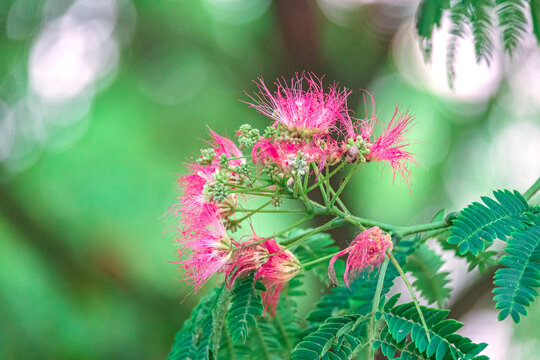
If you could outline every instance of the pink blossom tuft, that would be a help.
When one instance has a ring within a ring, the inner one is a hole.
[[[234,252],[231,258],[224,269],[226,285],[230,288],[234,283],[236,279],[252,271],[256,271],[264,265],[269,260],[269,253],[266,247],[263,243],[259,243],[262,239],[257,237],[255,234],[249,240],[241,243],[233,243],[237,248]]]
[[[384,259],[386,250],[392,248],[393,244],[390,235],[386,234],[378,227],[373,227],[364,231],[357,236],[348,247],[337,254],[332,258],[329,264],[329,276],[333,283],[338,284],[338,282],[334,268],[334,264],[339,257],[348,253],[343,279],[346,286],[350,286],[350,283],[362,273],[366,269],[370,271],[381,264]]]
[[[184,270],[186,277],[184,280],[191,282],[196,293],[206,282],[211,277],[215,274],[223,271],[226,264],[231,257],[232,249],[232,241],[229,237],[220,218],[218,212],[207,214],[206,221],[209,222],[206,227],[199,228],[197,234],[187,235],[180,239],[181,247],[179,250],[180,266]]]
[[[256,278],[262,278],[262,281],[266,288],[265,292],[261,293],[265,307],[265,311],[270,307],[271,314],[275,315],[277,304],[284,286],[294,277],[300,272],[301,268],[300,263],[293,253],[285,249],[274,240],[269,240],[263,243],[270,256],[267,262],[259,268],[256,274]]]
[[[396,109],[390,123],[386,126],[375,117],[375,105],[373,95],[367,92],[364,96],[364,101],[366,108],[366,112],[368,111],[365,99],[366,95],[371,98],[372,108],[372,116],[365,119],[355,119],[348,116],[344,119],[343,123],[348,139],[355,141],[364,140],[365,146],[369,149],[369,153],[363,155],[367,161],[384,161],[390,164],[393,170],[393,181],[398,173],[409,183],[410,174],[410,166],[412,163],[416,164],[412,153],[405,149],[411,142],[406,138],[413,125],[412,116],[407,112],[401,114],[399,108]],[[375,139],[374,134],[375,126],[379,123],[382,127],[382,132],[381,136]]]
[[[385,128],[384,125],[382,134],[371,146],[370,153],[365,156],[367,161],[385,161],[389,163],[392,168],[394,173],[393,178],[395,182],[396,173],[400,173],[407,182],[409,182],[410,173],[409,164],[416,163],[413,158],[413,154],[405,149],[411,142],[405,137],[413,125],[412,118],[407,112],[400,114],[398,109],[396,109],[391,121]],[[399,113],[399,119],[395,119]]]
[[[261,77],[256,83],[260,92],[251,99],[255,102],[248,104],[258,111],[290,130],[295,131],[309,130],[314,134],[326,133],[336,129],[336,124],[341,121],[348,111],[346,101],[351,92],[345,89],[338,89],[337,84],[333,84],[325,93],[321,80],[311,73],[303,73],[292,80],[290,86],[284,82],[276,81],[277,90],[272,94]],[[308,89],[303,89],[306,84]]]

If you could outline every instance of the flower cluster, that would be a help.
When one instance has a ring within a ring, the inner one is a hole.
[[[320,79],[310,74],[296,75],[289,86],[283,82],[276,82],[277,90],[272,93],[261,79],[257,82],[259,93],[251,97],[252,101],[249,105],[273,120],[262,133],[246,123],[235,134],[236,142],[210,130],[211,140],[197,159],[186,165],[188,173],[178,178],[182,194],[175,209],[179,219],[178,234],[180,267],[196,292],[215,274],[224,274],[226,286],[232,287],[236,279],[251,273],[267,287],[263,295],[265,307],[273,313],[283,288],[303,268],[293,253],[275,240],[273,236],[262,238],[253,233],[248,236],[233,236],[244,221],[248,221],[257,209],[251,212],[243,206],[252,198],[259,196],[267,197],[267,206],[279,207],[284,198],[300,199],[297,192],[302,193],[305,204],[310,205],[306,195],[309,176],[314,173],[319,177],[322,169],[339,164],[384,161],[390,164],[395,174],[399,172],[408,182],[410,174],[409,165],[414,162],[412,154],[405,149],[407,144],[406,135],[411,126],[411,116],[397,112],[387,126],[383,125],[380,137],[374,137],[377,118],[359,120],[352,117],[347,106],[347,98],[351,92],[334,84],[325,90]],[[360,234],[347,249],[340,252],[332,259],[329,273],[332,280],[337,281],[332,265],[340,255],[349,254],[344,280],[346,285],[364,269],[371,269],[382,262],[385,252],[392,244],[389,237],[378,228],[372,228]],[[330,211],[333,203],[328,202],[325,209]]]
[[[277,90],[271,93],[261,78],[257,83],[260,92],[252,97],[253,102],[248,104],[273,120],[271,136],[260,137],[253,147],[252,158],[255,163],[271,168],[271,172],[281,178],[290,178],[289,183],[295,180],[294,168],[291,164],[291,159],[301,158],[306,166],[314,162],[319,168],[345,161],[351,163],[358,162],[385,161],[393,168],[394,178],[398,172],[409,183],[410,165],[414,163],[413,154],[404,149],[410,142],[405,138],[412,125],[412,117],[406,112],[401,114],[398,108],[388,125],[381,124],[382,134],[378,137],[374,136],[375,126],[380,123],[376,118],[358,119],[352,117],[347,106],[347,97],[352,93],[344,89],[340,91],[335,83],[325,92],[322,84],[322,80],[310,74],[296,75],[289,86],[281,82],[276,82]],[[373,96],[368,93],[374,103]]]

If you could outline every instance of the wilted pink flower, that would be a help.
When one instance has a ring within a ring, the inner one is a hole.
[[[384,232],[378,227],[373,227],[359,234],[351,243],[348,247],[337,254],[332,258],[329,264],[329,277],[336,285],[338,282],[334,267],[335,261],[342,255],[348,254],[343,280],[346,286],[350,286],[350,283],[361,273],[366,269],[370,271],[375,267],[380,265],[384,259],[386,250],[393,247],[390,235]]]
[[[184,280],[191,281],[195,292],[201,288],[211,276],[217,273],[222,272],[232,253],[232,239],[229,237],[218,213],[209,213],[206,219],[207,223],[205,227],[199,228],[196,234],[194,233],[189,234],[185,233],[178,241],[182,244],[179,250],[179,263],[187,276]]]
[[[261,77],[256,83],[260,92],[252,98],[254,102],[249,104],[261,113],[274,120],[278,124],[292,131],[314,135],[325,133],[336,129],[336,124],[341,121],[347,112],[346,100],[351,91],[344,89],[339,89],[335,83],[325,93],[321,79],[310,73],[303,73],[292,79],[290,86],[284,82],[276,81],[277,90],[272,94]],[[307,85],[306,90],[303,85]]]
[[[265,292],[261,293],[265,307],[265,312],[270,306],[271,314],[275,315],[277,304],[284,286],[295,276],[300,272],[301,268],[300,263],[293,253],[285,249],[273,239],[262,243],[270,255],[271,255],[266,263],[259,268],[256,274],[256,279],[261,278],[266,288]]]
[[[237,249],[235,249],[231,258],[224,269],[226,286],[231,287],[237,278],[247,274],[252,271],[256,271],[264,265],[269,260],[269,252],[265,245],[259,241],[263,240],[255,235],[253,235],[250,239],[244,242],[234,244]]]

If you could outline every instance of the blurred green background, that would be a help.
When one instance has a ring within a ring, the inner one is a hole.
[[[166,357],[174,336],[201,294],[189,296],[174,263],[175,251],[170,234],[175,220],[165,215],[177,196],[175,180],[189,156],[196,156],[209,127],[230,137],[243,122],[263,129],[268,121],[241,102],[255,87],[251,81],[262,75],[269,83],[279,76],[289,77],[295,72],[312,71],[353,90],[350,106],[360,118],[364,111],[360,88],[375,92],[378,118],[388,121],[396,105],[409,108],[417,120],[412,135],[419,165],[414,168],[411,191],[397,180],[394,187],[389,170],[369,164],[344,194],[351,209],[361,216],[404,225],[428,221],[438,209],[456,210],[494,189],[505,187],[524,191],[540,174],[540,53],[532,38],[512,60],[499,55],[490,66],[475,63],[472,43],[461,42],[454,91],[447,89],[445,70],[446,29],[435,34],[432,62],[426,66],[419,51],[413,25],[417,1],[288,0],[2,0],[0,10],[0,359],[160,359]],[[467,324],[461,333],[491,344],[487,352],[494,359],[506,359],[509,352],[527,358],[538,344],[539,304],[516,330],[508,321],[497,325],[488,290],[470,295],[471,285],[478,289],[478,274],[466,274],[466,265],[453,260],[453,294],[450,306]],[[291,219],[261,217],[253,224],[259,233],[271,233]],[[320,283],[310,282],[310,294],[318,294]],[[312,302],[306,301],[301,311],[308,312]]]

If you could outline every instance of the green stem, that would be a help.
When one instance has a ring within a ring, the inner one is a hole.
[[[295,179],[295,183],[299,184],[298,185],[298,191],[299,191],[305,205],[308,210],[311,211],[313,207],[312,203],[310,201],[307,196],[305,191],[305,187],[300,183],[300,179],[299,176],[296,176]]]
[[[445,221],[441,220],[442,221],[438,221],[430,223],[410,226],[397,228],[396,234],[402,237],[412,234],[433,230],[441,229],[449,227],[449,226]]]
[[[294,229],[305,222],[312,218],[313,215],[306,215],[305,217],[296,222],[290,226],[276,233],[271,236],[264,238],[264,240],[273,239],[271,238],[276,238],[281,235],[285,233]]]
[[[372,343],[374,339],[375,325],[375,314],[378,310],[385,276],[387,269],[389,261],[389,257],[387,257],[382,264],[380,270],[375,293],[372,304],[372,316],[371,316],[368,328],[368,341],[369,351],[368,358],[369,360],[374,359],[374,354],[373,350]]]
[[[323,185],[324,179],[321,179],[321,173],[319,172],[317,180],[317,183],[321,192],[323,198],[324,204],[326,208],[329,208],[329,204],[328,200],[327,191],[325,190]],[[318,169],[314,162],[312,165],[314,171],[318,171]],[[327,176],[328,176],[328,167],[326,167]],[[307,189],[306,192],[307,194]]]
[[[527,201],[531,199],[540,189],[540,178],[538,178],[536,182],[523,194],[524,197]]]
[[[343,202],[338,196],[336,199],[336,201],[341,207],[345,213],[350,214],[350,212]],[[333,197],[336,193],[330,185],[328,187],[329,191]]]
[[[351,179],[354,174],[360,163],[361,162],[356,162],[353,166],[353,167],[347,175],[345,179],[343,181],[338,189],[330,202],[330,207],[332,207],[339,196],[344,189],[347,184]]]
[[[403,270],[391,252],[387,250],[387,253],[390,259],[399,273],[410,293],[414,304],[416,308],[427,336],[428,342],[430,341],[429,329],[428,328],[417,298],[408,279],[407,279]]]
[[[272,357],[264,338],[259,326],[254,326],[261,345],[260,349],[262,349],[265,356],[264,358],[268,360],[272,360],[273,357]]]
[[[271,204],[271,200],[262,205],[258,208],[254,209],[235,209],[235,210],[240,212],[244,211],[245,213],[247,210],[248,214],[247,214],[241,218],[234,221],[237,223],[237,224],[250,217],[256,213],[258,212],[262,212],[262,209]]]
[[[301,209],[293,210],[266,210],[252,209],[238,208],[234,210],[237,212],[250,212],[269,213],[305,213],[306,211]]]
[[[340,252],[338,250],[338,252],[319,258],[303,264],[301,264],[302,268],[306,269],[308,267],[319,263],[329,259],[335,256]]]
[[[329,175],[324,177],[322,180],[324,180],[329,179],[345,166],[345,164],[347,163],[343,162],[335,168]],[[316,183],[307,189],[306,193],[308,193],[318,187],[318,184]]]
[[[279,244],[286,247],[284,248],[289,248],[295,244],[300,242],[309,237],[316,234],[336,227],[342,226],[344,223],[343,219],[339,218],[335,218],[330,221],[316,228],[315,228],[308,232],[286,240]]]

